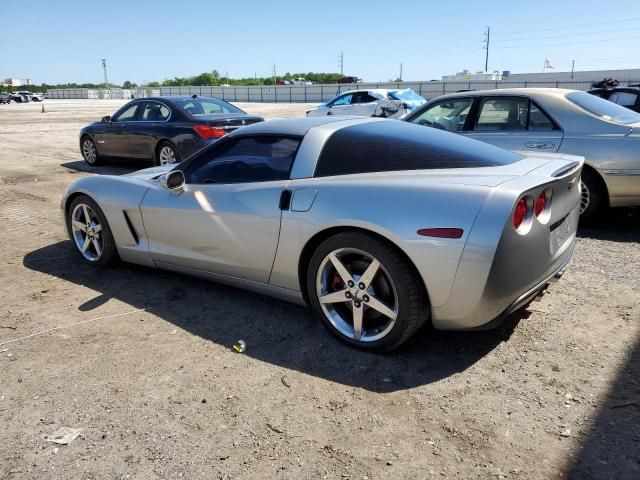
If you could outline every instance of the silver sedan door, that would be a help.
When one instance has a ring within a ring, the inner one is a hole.
[[[476,121],[469,131],[462,132],[467,136],[503,148],[514,151],[530,151],[557,152],[563,138],[563,132],[538,106],[529,99],[524,97],[492,97],[484,97],[480,105]]]
[[[163,267],[185,267],[264,283],[268,282],[279,238],[281,214],[280,199],[289,182],[289,171],[300,140],[291,138],[261,137],[236,137],[202,153],[187,166],[185,172],[186,184],[181,194],[176,194],[158,185],[149,190],[141,205],[141,209],[152,259]]]

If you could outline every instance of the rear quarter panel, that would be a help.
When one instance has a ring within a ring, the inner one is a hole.
[[[299,290],[301,285],[298,275],[299,260],[304,247],[317,234],[331,228],[357,228],[373,232],[387,239],[401,249],[415,265],[424,282],[432,305],[440,305],[446,302],[468,234],[489,190],[486,186],[448,183],[446,178],[430,179],[426,176],[395,178],[388,174],[374,174],[369,176],[351,175],[318,179],[294,180],[290,186],[293,191],[300,188],[317,190],[317,194],[310,210],[303,212],[283,211],[280,239],[270,282],[281,287]],[[417,235],[417,229],[443,227],[461,228],[465,231],[461,239],[431,238]]]

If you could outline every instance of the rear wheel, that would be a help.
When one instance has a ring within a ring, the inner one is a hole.
[[[99,165],[100,161],[95,143],[89,136],[84,136],[81,142],[81,149],[83,157],[86,163],[92,166]]]
[[[580,219],[583,221],[589,221],[597,217],[607,205],[606,194],[598,178],[590,170],[583,170],[581,177]]]
[[[308,295],[312,307],[328,329],[342,341],[354,347],[367,350],[386,351],[396,348],[410,338],[425,322],[429,315],[428,303],[415,270],[395,248],[372,235],[359,232],[345,232],[333,236],[324,241],[312,255],[307,276]]]
[[[109,265],[118,257],[114,239],[106,218],[96,202],[84,195],[80,195],[72,201],[67,212],[67,226],[70,238],[86,263],[102,267]]]
[[[174,164],[180,161],[178,152],[174,145],[168,142],[164,141],[159,144],[157,148],[156,157],[156,165],[161,165]]]

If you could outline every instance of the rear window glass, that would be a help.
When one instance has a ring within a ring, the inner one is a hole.
[[[520,155],[494,146],[458,135],[395,120],[394,121],[372,122],[343,128],[334,133],[326,142],[320,155],[314,176],[318,177],[375,172],[430,169],[462,168],[495,166],[510,164],[523,159]]]
[[[570,101],[593,115],[597,116],[603,120],[626,125],[632,124],[640,122],[640,114],[634,112],[624,107],[585,92],[570,92],[566,96]]]
[[[175,104],[185,112],[194,117],[204,117],[212,115],[235,113],[244,113],[243,111],[223,101],[217,99],[211,98],[206,99],[202,98],[196,99],[175,100]]]

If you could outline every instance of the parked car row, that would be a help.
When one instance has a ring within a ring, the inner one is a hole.
[[[4,92],[0,93],[0,104],[5,103],[9,103],[12,101],[18,103],[37,102],[41,102],[44,98],[44,94],[39,93],[35,93],[27,91],[17,91],[19,92],[10,93]]]
[[[392,118],[400,118],[423,104],[427,101],[410,89],[397,90],[381,89],[372,89],[370,90],[355,90],[342,93],[331,100],[313,109],[306,112],[306,116],[347,115]]]

